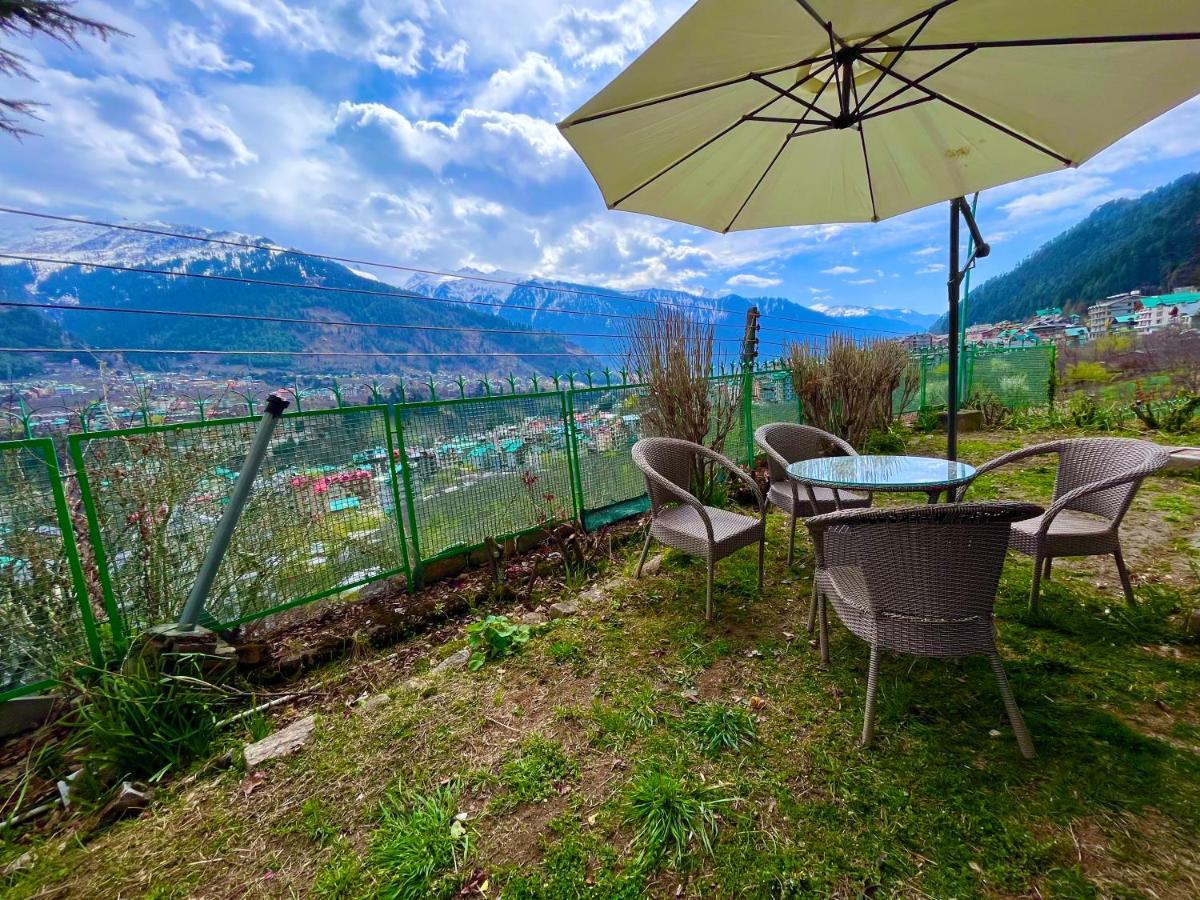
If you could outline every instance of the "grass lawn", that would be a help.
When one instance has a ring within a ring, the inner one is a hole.
[[[805,536],[795,567],[786,568],[786,520],[771,514],[764,597],[754,592],[756,554],[750,548],[718,564],[715,622],[703,623],[704,565],[669,552],[655,575],[632,581],[635,545],[578,597],[579,614],[541,629],[520,654],[473,671],[426,674],[427,668],[466,644],[461,625],[448,643],[390,649],[326,667],[292,688],[308,692],[273,725],[315,712],[318,734],[304,752],[266,767],[260,780],[214,759],[162,789],[151,812],[83,839],[69,830],[0,841],[0,867],[32,850],[31,863],[0,881],[10,897],[655,897],[1200,897],[1200,646],[1182,630],[1182,617],[1200,605],[1200,480],[1191,475],[1153,478],[1139,495],[1122,532],[1141,605],[1126,608],[1111,559],[1062,560],[1044,590],[1042,620],[1026,614],[1031,564],[1010,555],[998,599],[999,645],[1040,756],[1022,761],[985,660],[885,659],[875,745],[859,749],[868,648],[834,622],[831,670],[822,672],[804,625],[813,559]],[[1052,465],[1034,460],[981,481],[972,496],[1048,500],[1054,477]],[[963,436],[962,456],[977,463],[1042,438],[1003,432]],[[941,436],[914,439],[910,452],[940,453]],[[354,698],[387,692],[390,702],[354,707]]]

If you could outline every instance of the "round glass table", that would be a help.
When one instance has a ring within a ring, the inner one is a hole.
[[[837,501],[839,490],[898,492],[925,492],[930,503],[936,503],[941,493],[949,491],[967,482],[975,476],[975,469],[967,464],[943,459],[911,456],[863,455],[857,456],[822,457],[794,462],[787,467],[787,474],[799,483],[833,489]]]

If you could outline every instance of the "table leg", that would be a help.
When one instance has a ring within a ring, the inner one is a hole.
[[[935,505],[939,502],[941,491],[939,490],[930,490],[926,492],[929,505]]]

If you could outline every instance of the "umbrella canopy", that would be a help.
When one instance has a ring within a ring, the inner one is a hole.
[[[1200,91],[1200,0],[904,0],[700,0],[672,28],[603,90],[559,125],[587,165],[610,208],[650,214],[721,232],[803,224],[875,221],[993,186],[1081,163],[1121,137]]]

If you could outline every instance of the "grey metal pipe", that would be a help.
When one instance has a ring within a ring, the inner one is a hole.
[[[272,393],[267,399],[266,408],[229,500],[219,521],[211,543],[186,602],[177,627],[181,632],[194,630],[209,594],[212,585],[249,496],[279,419],[290,402]]]

